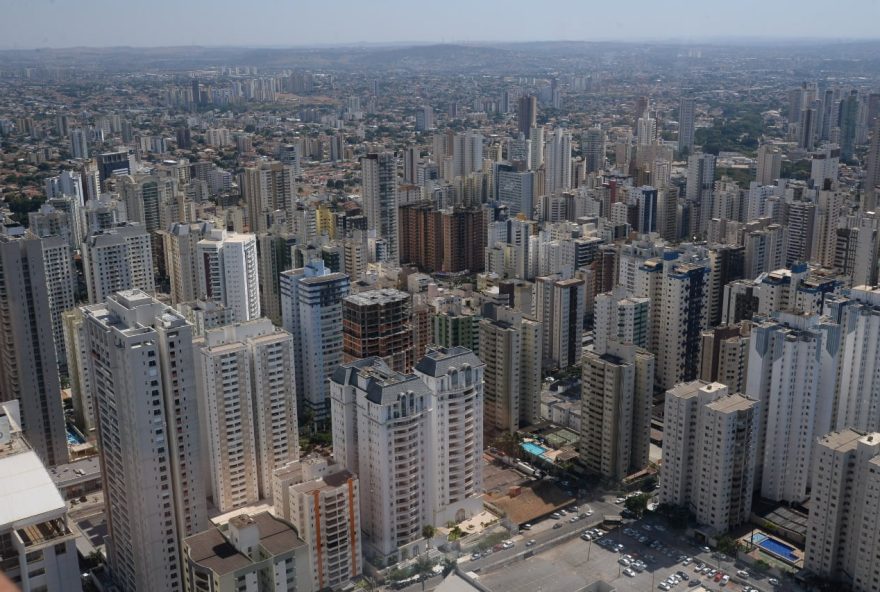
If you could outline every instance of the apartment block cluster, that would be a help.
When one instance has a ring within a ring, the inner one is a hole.
[[[279,93],[311,93],[326,77],[294,73],[262,75],[236,69],[227,88],[199,78],[167,89],[161,106],[192,110],[169,137],[132,134],[132,122],[107,118],[108,135],[120,140],[114,150],[90,157],[90,148],[104,145],[104,120],[89,130],[57,119],[72,159],[45,183],[46,202],[20,225],[5,211],[0,233],[0,477],[27,475],[6,512],[0,511],[0,562],[24,589],[80,590],[67,508],[45,471],[72,460],[67,431],[73,425],[97,446],[106,511],[108,568],[114,584],[123,591],[337,590],[364,574],[429,552],[424,527],[460,523],[483,511],[483,449],[496,439],[550,421],[574,432],[572,456],[581,472],[615,482],[659,467],[659,502],[685,509],[715,537],[751,521],[753,499],[809,507],[805,568],[859,590],[880,590],[874,472],[880,457],[880,210],[880,95],[807,84],[791,92],[784,136],[757,146],[757,158],[699,151],[694,130],[711,121],[709,104],[695,92],[656,101],[639,95],[622,128],[610,120],[574,129],[567,118],[538,117],[538,108],[562,108],[557,80],[505,89],[499,101],[478,98],[460,119],[456,103],[443,115],[422,100],[406,113],[407,142],[385,141],[364,123],[365,113],[380,114],[378,83],[368,93],[297,113],[297,124],[324,126],[313,134],[272,134],[263,115],[240,121],[203,112],[210,107],[277,102]],[[192,162],[195,130],[212,152],[235,156],[236,176],[208,158]],[[807,163],[799,178],[783,177],[783,161]],[[855,147],[867,149],[863,174],[852,173]],[[662,456],[652,458],[652,442],[662,428]],[[330,436],[330,447],[314,446],[317,432]]]

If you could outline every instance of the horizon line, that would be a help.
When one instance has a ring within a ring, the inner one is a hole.
[[[630,39],[607,38],[603,39],[511,40],[445,40],[417,41],[413,40],[387,41],[367,41],[363,40],[344,43],[268,44],[199,44],[177,45],[90,45],[18,47],[0,45],[0,51],[36,52],[44,51],[84,50],[141,49],[147,50],[204,48],[205,49],[264,49],[278,50],[301,49],[342,49],[368,46],[375,47],[465,46],[486,46],[540,44],[616,44],[633,46],[657,44],[666,45],[688,45],[712,47],[719,47],[732,43],[740,44],[753,43],[757,45],[830,44],[880,43],[880,37],[842,37],[838,36],[818,37],[813,36],[789,37],[754,35],[741,35],[737,36],[717,36],[701,38],[686,38],[666,37],[634,41]]]

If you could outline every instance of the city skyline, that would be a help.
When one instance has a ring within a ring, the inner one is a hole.
[[[825,9],[817,0],[802,2],[783,0],[771,3],[749,0],[738,4],[735,11],[679,0],[661,4],[638,0],[623,13],[614,5],[599,6],[566,0],[540,11],[522,0],[501,3],[494,0],[473,5],[461,0],[449,0],[442,11],[435,11],[429,20],[403,0],[388,0],[381,11],[362,3],[340,1],[331,6],[310,0],[289,5],[271,0],[258,0],[247,5],[259,26],[252,28],[238,27],[240,5],[230,0],[211,2],[196,0],[182,5],[163,0],[146,5],[128,4],[123,7],[105,0],[95,0],[85,7],[71,2],[48,0],[30,3],[7,2],[0,28],[0,50],[17,49],[92,47],[183,47],[188,46],[278,48],[372,44],[471,43],[578,41],[656,42],[721,44],[753,41],[880,40],[873,23],[880,19],[880,5],[864,0],[844,0],[834,5],[837,12],[861,16],[856,19],[816,19],[808,17]],[[651,23],[651,32],[645,32],[637,26],[639,22]],[[330,21],[334,28],[316,27],[312,23]],[[92,27],[95,18],[101,18],[101,28]],[[273,14],[271,19],[261,20],[259,14]]]

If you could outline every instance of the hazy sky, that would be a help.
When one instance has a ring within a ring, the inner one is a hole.
[[[283,46],[369,42],[449,42],[563,40],[616,40],[629,41],[667,39],[706,41],[722,37],[880,39],[880,0],[433,0],[422,2],[407,0],[0,0],[0,48],[95,46],[157,46],[182,45]]]

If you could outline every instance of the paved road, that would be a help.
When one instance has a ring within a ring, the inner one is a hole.
[[[532,530],[524,531],[511,539],[515,542],[515,548],[497,551],[477,560],[470,560],[469,555],[459,562],[463,570],[477,572],[517,555],[533,550],[540,550],[546,543],[559,539],[569,538],[575,534],[579,535],[582,531],[600,525],[603,521],[605,515],[616,515],[622,509],[618,506],[601,501],[597,502],[582,503],[579,507],[582,512],[587,505],[593,512],[593,516],[570,523],[570,514],[559,520],[547,519],[533,525]],[[535,546],[528,548],[524,546],[528,540],[536,540]],[[560,528],[552,528],[557,524],[561,524]]]

